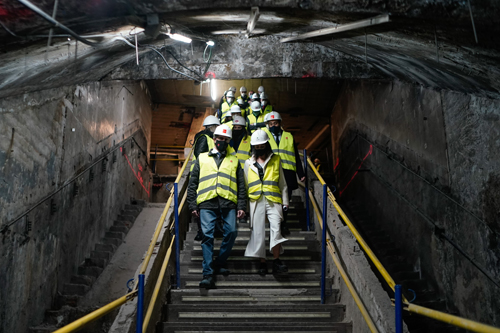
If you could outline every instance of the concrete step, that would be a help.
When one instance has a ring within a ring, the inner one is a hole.
[[[130,229],[131,228],[133,224],[132,222],[124,221],[119,221],[115,220],[113,224],[115,226],[121,226],[126,227]]]
[[[134,210],[140,212],[142,211],[144,206],[130,204],[126,204],[124,207],[125,210]]]
[[[336,304],[324,305],[319,304],[306,306],[302,307],[294,305],[277,306],[273,305],[254,305],[240,304],[231,306],[214,304],[207,308],[206,304],[187,304],[189,305],[167,304],[165,312],[166,317],[169,322],[186,321],[196,322],[200,321],[207,322],[219,322],[223,323],[227,321],[234,322],[250,322],[253,327],[255,321],[276,321],[299,322],[303,321],[322,322],[338,322],[343,320],[344,316],[345,306]]]
[[[121,232],[115,232],[109,231],[105,233],[105,238],[113,238],[117,239],[122,240],[125,238],[125,233]]]
[[[293,268],[289,266],[288,274],[315,274],[319,273],[320,264],[318,264],[317,267],[301,268],[303,267],[297,268]],[[242,268],[240,264],[237,268],[230,268],[231,274],[247,274],[258,275],[258,266],[256,263],[255,267],[243,267]],[[185,273],[181,267],[181,274],[197,274],[201,276],[202,272],[202,267],[198,268],[186,268]]]
[[[78,275],[92,276],[96,278],[102,273],[103,269],[103,268],[95,266],[81,266],[79,267],[78,268]]]
[[[114,238],[110,238],[106,237],[102,239],[101,243],[105,244],[106,245],[112,245],[116,248],[120,246],[123,241],[122,239]]]
[[[79,284],[65,283],[63,289],[63,295],[78,295],[82,296],[86,294],[90,289],[91,288],[87,285],[83,284]]]
[[[113,253],[116,251],[117,247],[116,245],[112,244],[97,243],[95,247],[95,251],[100,251]]]
[[[72,307],[77,307],[78,303],[83,296],[77,295],[57,295],[55,301],[55,309],[59,309],[66,305]]]
[[[116,232],[123,233],[125,236],[128,233],[129,229],[128,227],[124,226],[116,226],[114,225],[110,227],[109,231],[112,232]]]
[[[321,270],[321,262],[307,261],[289,261],[283,260],[288,267],[289,270],[288,275],[303,274],[320,274]],[[257,275],[257,272],[260,267],[260,260],[252,260],[250,261],[228,261],[226,266],[233,274],[250,275]],[[181,274],[201,274],[202,265],[201,261],[182,261],[181,268]],[[272,268],[270,260],[267,265],[269,270]]]
[[[252,325],[246,325],[239,322],[226,322],[222,323],[216,322],[199,322],[189,321],[161,323],[158,326],[158,332],[169,333],[200,333],[204,332],[217,333],[237,333],[257,332],[266,333],[279,332],[284,333],[288,332],[299,333],[304,332],[312,333],[317,332],[344,333],[348,333],[352,332],[352,323],[340,323],[336,322],[326,323],[319,323],[304,321],[289,323],[280,320],[276,322],[252,321]]]
[[[316,288],[306,289],[302,288],[294,289],[271,289],[212,289],[208,290],[202,289],[172,289],[169,295],[168,304],[246,304],[265,303],[282,304],[297,303],[318,304],[320,301],[320,289]],[[333,290],[331,295],[327,299],[332,304],[337,302],[338,290]]]
[[[321,260],[321,254],[316,251],[300,250],[294,250],[288,248],[286,242],[283,245],[284,253],[279,257],[285,260],[288,257],[302,257],[307,256],[311,260],[315,261],[317,260]],[[238,246],[235,250],[234,246],[231,252],[231,257],[244,257],[245,249],[241,249],[242,245],[238,245]],[[192,257],[197,257],[202,256],[202,249],[196,250],[193,249],[189,251]],[[218,256],[219,252],[219,248],[214,246],[214,256]],[[266,251],[268,256],[272,256],[270,252]],[[245,259],[246,260],[255,260],[255,258]]]
[[[119,221],[125,222],[134,223],[135,219],[136,218],[130,215],[125,215],[119,214],[121,215],[118,215],[116,220]]]
[[[97,277],[92,276],[78,275],[74,275],[73,277],[72,275],[70,282],[74,284],[78,284],[90,286],[95,282],[96,278]]]
[[[97,258],[106,260],[109,262],[111,259],[113,255],[113,253],[112,252],[104,251],[92,251],[91,254],[91,258]]]
[[[140,213],[141,212],[136,210],[130,209],[126,209],[126,208],[121,211],[121,215],[125,215],[133,216],[135,220]]]
[[[286,243],[286,241],[283,245],[286,250],[291,251],[314,251],[318,250],[315,248],[310,250],[310,246],[306,245],[290,245],[285,247]],[[233,246],[232,251],[240,251],[240,250],[244,251],[247,247],[244,245],[237,245]],[[201,245],[194,245],[191,250],[192,251],[202,251],[202,249]],[[214,247],[214,251],[218,251],[218,249]]]
[[[314,259],[312,255],[288,255],[285,251],[284,255],[280,256],[281,261],[282,259],[287,264],[293,261],[308,262]],[[226,260],[229,262],[237,262],[254,261],[257,259],[252,257],[236,256],[231,256]],[[186,254],[182,255],[181,253],[181,258],[182,262],[187,262],[184,260],[190,260],[193,262],[202,262],[204,257],[200,256],[193,256]],[[271,261],[274,259],[272,255],[268,254],[265,260]]]
[[[101,258],[86,258],[84,264],[84,266],[91,267],[96,266],[104,269],[106,266],[108,262],[108,260]]]
[[[228,280],[223,280],[217,275],[215,284],[216,288],[224,289],[245,288],[292,288],[320,288],[320,283],[319,279],[315,281],[306,280],[300,281],[302,280],[274,280],[264,277],[261,281],[254,279],[250,281],[244,281],[238,280],[234,281]],[[199,283],[201,280],[201,276],[198,279],[190,281],[184,280],[181,279],[182,287],[185,288],[192,288],[199,289]],[[269,274],[265,277],[273,277],[273,275]]]

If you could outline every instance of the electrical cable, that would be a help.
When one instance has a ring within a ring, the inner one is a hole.
[[[20,36],[19,36],[14,33],[10,30],[8,29],[6,25],[4,25],[4,23],[0,21],[0,25],[10,34],[15,37],[22,38],[24,37]]]
[[[204,80],[204,77],[202,75],[195,71],[187,67],[183,64],[176,58],[174,54],[165,47],[166,52],[168,52],[177,62],[180,65],[184,68],[192,72],[197,75],[203,80]],[[160,48],[160,49],[161,50],[163,47]]]

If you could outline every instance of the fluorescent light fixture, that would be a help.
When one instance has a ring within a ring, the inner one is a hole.
[[[246,32],[246,30],[238,30],[232,29],[234,30],[229,29],[227,30],[220,30],[212,31],[211,34],[214,35],[234,34],[245,34]],[[252,31],[252,35],[258,34],[262,34],[266,32],[266,30],[264,29],[255,29]]]
[[[192,41],[193,40],[187,37],[176,33],[172,34],[171,33],[167,33],[168,36],[170,36],[170,38],[186,43],[191,43]]]
[[[215,102],[217,97],[216,92],[215,81],[217,80],[213,79],[209,81],[211,82],[210,83],[211,97],[214,102]]]
[[[205,43],[209,46],[214,46],[214,42],[213,41],[209,41]]]

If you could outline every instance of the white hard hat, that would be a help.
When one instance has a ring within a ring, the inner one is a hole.
[[[237,101],[238,104],[244,104],[244,102],[242,98],[238,98]]]
[[[269,140],[269,138],[266,132],[260,129],[258,129],[252,134],[251,139],[251,145],[258,145],[267,143]]]
[[[263,91],[260,95],[260,99],[262,100],[263,99],[268,99],[268,95],[264,92]]]
[[[233,126],[235,125],[246,126],[246,121],[244,117],[237,115],[235,117],[234,115],[233,122]]]
[[[229,89],[229,91],[233,91],[231,92],[235,93],[237,89],[236,88],[235,86],[231,86]]]
[[[254,100],[256,100],[260,99],[260,98],[259,94],[255,93],[250,97]]]
[[[230,138],[232,137],[232,132],[231,128],[227,125],[224,124],[217,127],[214,132],[213,134],[214,138],[216,135],[223,136]]]
[[[236,113],[240,113],[241,115],[241,109],[238,105],[234,105],[232,106],[231,107],[230,112],[231,114]]]
[[[279,113],[275,111],[273,111],[265,115],[264,120],[264,122],[268,123],[266,122],[273,120],[277,120],[281,121],[282,119]]]
[[[263,93],[264,91],[264,87],[263,86],[259,86],[258,91],[259,93]]]
[[[220,125],[220,121],[219,121],[218,117],[211,115],[209,115],[204,119],[203,126],[208,127],[206,126],[216,125]]]
[[[247,88],[243,86],[241,87],[240,88],[240,92],[246,92],[247,90]]]
[[[230,97],[234,98],[235,97],[234,92],[230,90],[230,91],[227,92],[226,97],[229,97],[232,98]]]
[[[261,109],[261,105],[259,101],[253,101],[251,104],[251,109],[254,111],[260,111]]]

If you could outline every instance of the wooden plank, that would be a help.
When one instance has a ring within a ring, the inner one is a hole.
[[[325,125],[307,145],[305,149],[309,150],[310,149],[311,149],[319,143],[320,143],[320,140],[323,136],[330,128],[330,125]]]
[[[209,115],[214,115],[215,111],[212,107],[207,107],[203,116],[199,116],[199,117],[193,119],[191,125],[185,144],[185,147],[192,147],[194,140],[195,135],[202,130],[203,130],[203,122],[205,118]]]

